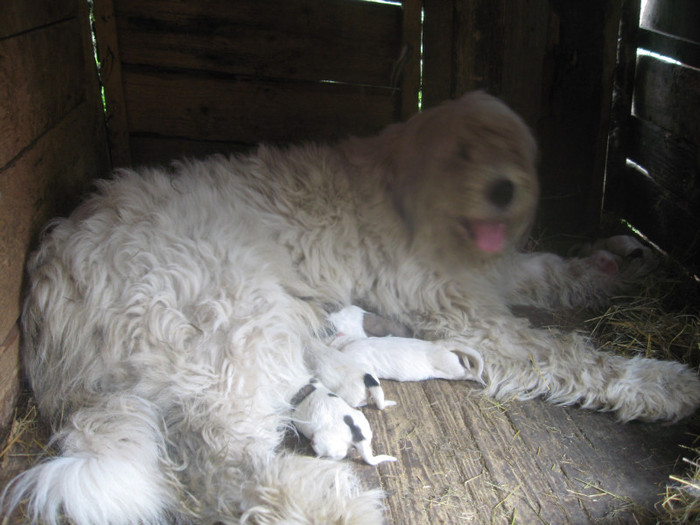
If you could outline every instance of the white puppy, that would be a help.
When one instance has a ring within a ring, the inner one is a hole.
[[[372,466],[385,461],[396,461],[396,457],[385,455],[373,456],[371,448],[371,440],[373,435],[366,417],[358,410],[351,408],[346,402],[314,378],[298,392],[291,402],[295,406],[293,421],[297,429],[311,441],[312,447],[317,455],[337,460],[345,458],[351,448],[356,449],[364,461]]]
[[[363,328],[363,323],[366,312],[360,308],[353,305],[331,314],[329,319],[338,332],[329,339],[329,345],[338,349],[357,366],[378,378],[402,381],[419,381],[430,379],[472,380],[482,383],[483,359],[478,352],[467,347],[452,347],[442,342],[434,342],[402,337],[368,337]]]

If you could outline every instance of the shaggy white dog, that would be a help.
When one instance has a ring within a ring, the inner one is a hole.
[[[617,412],[619,419],[674,420],[692,413],[700,400],[700,383],[694,372],[677,363],[638,358],[628,359],[598,351],[583,336],[536,329],[510,313],[508,304],[529,304],[544,308],[599,304],[645,267],[646,253],[637,243],[613,243],[621,252],[596,252],[584,258],[566,260],[551,254],[522,254],[516,249],[531,227],[538,195],[534,141],[523,122],[499,101],[483,93],[473,93],[423,113],[372,138],[347,140],[334,147],[316,145],[279,149],[261,146],[254,154],[175,164],[172,169],[120,170],[69,218],[54,222],[28,266],[29,289],[23,313],[24,361],[41,413],[53,423],[62,453],[19,476],[4,499],[8,509],[26,498],[30,518],[51,524],[67,516],[75,524],[187,523],[381,523],[380,494],[362,490],[345,463],[279,453],[278,446],[292,415],[292,400],[313,375],[347,402],[366,388],[366,371],[338,359],[342,352],[326,345],[328,313],[354,303],[411,328],[417,336],[472,355],[475,349],[483,356],[485,394],[500,398],[545,396],[553,402]],[[339,362],[344,374],[333,372]]]

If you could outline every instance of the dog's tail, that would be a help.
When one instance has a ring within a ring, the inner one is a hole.
[[[281,523],[330,523],[346,525],[378,525],[384,523],[381,501],[382,492],[378,490],[363,490],[348,464],[335,461],[288,454],[274,457],[265,464],[254,467],[256,473],[243,490],[243,514],[239,523],[246,525],[269,525]]]
[[[175,503],[177,491],[161,465],[166,455],[158,413],[143,400],[134,396],[118,396],[99,406],[78,410],[70,419],[70,423],[56,436],[63,454],[45,461],[19,475],[5,489],[0,500],[3,513],[9,515],[21,506],[30,522],[52,525],[63,523],[65,519],[77,525],[108,525],[162,522],[167,512]]]

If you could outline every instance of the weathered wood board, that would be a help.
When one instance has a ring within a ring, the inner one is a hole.
[[[700,97],[700,4],[691,0],[677,0],[664,2],[646,2],[641,12],[638,38],[633,39],[635,56],[631,66],[635,73],[621,96],[629,96],[631,100],[626,114],[619,119],[618,136],[612,142],[611,154],[618,158],[616,166],[607,173],[605,208],[630,223],[663,249],[671,253],[694,274],[700,270],[700,159],[698,147],[700,143],[700,107],[697,103]]]
[[[0,18],[0,181],[0,437],[3,436],[19,387],[19,317],[24,263],[45,222],[54,215],[66,213],[78,201],[91,177],[106,175],[108,160],[102,111],[89,31],[87,4],[75,0],[39,1],[10,0],[3,3]]]
[[[177,151],[177,156],[230,151],[261,142],[285,142],[305,140],[335,140],[348,134],[369,134],[398,119],[403,106],[401,77],[395,71],[404,47],[402,30],[408,25],[400,5],[351,1],[292,0],[284,2],[239,1],[233,9],[229,1],[217,0],[196,3],[177,1],[98,0],[95,24],[110,119],[110,131],[115,165],[162,162],[166,152]],[[418,71],[417,55],[412,57],[412,68]]]
[[[211,0],[207,2],[115,0],[115,10],[122,63],[146,65],[161,69],[195,70],[243,75],[253,78],[268,78],[314,82],[326,80],[364,85],[389,86],[401,39],[401,6],[342,0],[323,2],[316,0],[288,0],[284,2],[238,1],[234,10],[228,0]]]
[[[422,525],[468,523],[529,523],[580,524],[596,522],[615,523],[644,523],[649,519],[651,508],[660,501],[670,474],[683,471],[677,460],[685,451],[682,447],[692,444],[700,428],[697,420],[671,425],[615,422],[613,415],[553,406],[541,400],[498,404],[479,395],[477,388],[465,382],[431,381],[417,384],[384,382],[387,398],[397,400],[399,404],[382,412],[371,408],[364,409],[374,431],[373,451],[397,456],[399,461],[370,467],[355,459],[366,486],[382,488],[386,493],[387,520],[390,525]]]
[[[131,134],[176,138],[195,138],[201,140],[239,142],[253,144],[264,141],[289,142],[300,136],[317,140],[330,140],[339,138],[347,133],[363,134],[378,130],[395,119],[395,104],[393,94],[390,89],[329,83],[281,85],[277,82],[222,80],[181,74],[125,70],[124,75],[126,105]]]
[[[661,501],[670,474],[682,475],[685,470],[680,456],[693,456],[686,448],[694,443],[700,430],[698,417],[674,425],[615,422],[613,415],[551,405],[542,400],[496,403],[480,395],[477,387],[470,383],[435,380],[421,383],[382,382],[388,399],[397,400],[398,405],[381,411],[371,407],[363,409],[373,428],[373,452],[395,455],[399,461],[371,467],[352,455],[348,460],[359,475],[364,487],[384,490],[387,525],[520,524],[533,523],[559,525],[656,523],[652,509]],[[18,424],[25,413],[19,411],[15,428],[16,445],[2,458],[0,465],[0,490],[15,475],[37,459],[48,439],[47,431],[30,411],[28,423]],[[303,454],[312,454],[307,440],[290,435],[285,446]]]

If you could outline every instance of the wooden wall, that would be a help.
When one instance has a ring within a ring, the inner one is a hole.
[[[419,49],[419,25],[411,43],[404,39],[402,6],[343,0],[237,0],[234,8],[229,0],[148,0],[96,0],[96,28],[99,54],[104,65],[111,142],[116,165],[159,162],[187,154],[194,155],[245,148],[262,141],[281,143],[306,139],[334,140],[347,134],[370,134],[402,116],[402,78],[394,73],[404,48]],[[414,74],[412,91],[413,111],[417,108],[417,81]],[[408,68],[418,72],[418,54],[412,53]],[[420,11],[413,11],[413,22],[419,21]]]
[[[423,108],[471,89],[484,89],[506,100],[531,126],[541,145],[542,210],[540,214],[541,236],[592,233],[598,225],[619,17],[624,0],[575,2],[553,0],[405,0],[402,6],[346,0],[238,0],[234,10],[228,0],[151,0],[96,0],[96,30],[106,89],[111,144],[115,165],[162,162],[178,156],[242,149],[260,141],[284,142],[308,139],[333,140],[348,134],[370,134],[392,121],[411,115],[417,108],[422,6],[424,11]]]
[[[559,0],[425,0],[425,8],[423,102],[426,107],[473,89],[483,89],[502,98],[524,118],[535,134],[540,148],[539,168],[542,192],[537,235],[551,245],[566,243],[573,236],[593,234],[598,227],[603,191],[602,185],[605,163],[612,88],[620,13],[625,0],[589,0],[582,2]]]
[[[23,269],[28,252],[34,244],[43,225],[51,216],[67,212],[81,195],[89,178],[106,172],[108,162],[99,90],[90,41],[87,6],[76,0],[3,0],[0,18],[0,151],[0,432],[12,413],[19,383],[18,351],[20,339],[18,325]]]
[[[697,274],[700,270],[700,3],[695,0],[648,0],[641,15],[641,25],[633,41],[627,91],[633,93],[623,110],[622,133],[619,155],[609,172],[606,205],[608,210],[624,218]]]

